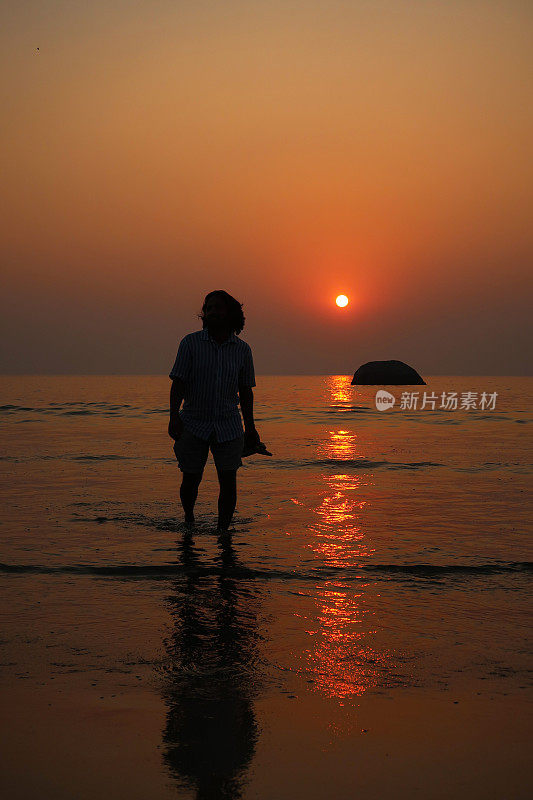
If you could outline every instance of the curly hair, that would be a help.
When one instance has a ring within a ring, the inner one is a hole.
[[[245,317],[242,310],[242,304],[224,290],[214,290],[206,295],[200,315],[198,315],[202,322],[203,328],[207,328],[205,314],[208,299],[215,295],[222,297],[225,302],[228,311],[230,327],[235,334],[239,334],[244,327],[245,321]]]

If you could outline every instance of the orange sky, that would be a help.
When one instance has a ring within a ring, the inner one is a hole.
[[[166,372],[180,337],[197,327],[195,315],[207,290],[225,288],[244,302],[248,321],[243,335],[254,348],[257,372],[348,373],[372,358],[401,358],[425,373],[521,374],[529,371],[526,347],[528,312],[526,293],[533,250],[531,145],[533,72],[530,52],[533,7],[522,1],[353,0],[344,2],[221,2],[29,0],[1,11],[3,93],[2,151],[4,155],[0,228],[4,281],[2,324],[5,343],[0,363],[3,372]],[[347,310],[337,309],[333,300],[340,291],[352,298]]]

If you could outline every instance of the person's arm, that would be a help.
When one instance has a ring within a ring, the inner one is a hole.
[[[254,403],[253,387],[255,386],[255,374],[252,353],[250,346],[246,345],[242,366],[239,375],[238,387],[240,404],[244,423],[245,433],[245,445],[253,445],[260,441],[260,437],[255,427],[253,407]]]
[[[259,440],[259,435],[255,427],[253,408],[253,404],[254,400],[253,391],[251,387],[239,385],[239,399],[244,423],[245,433],[245,438],[254,442]]]
[[[172,380],[170,395],[170,416],[168,430],[169,436],[175,440],[179,439],[183,431],[183,424],[179,415],[179,410],[185,394],[185,385],[182,379],[176,378]]]
[[[185,337],[181,341],[179,346],[177,355],[172,369],[169,375],[172,381],[170,395],[170,417],[168,429],[169,436],[175,440],[179,439],[183,431],[183,424],[178,413],[186,392],[186,382],[190,374],[192,361],[190,345],[188,341],[189,337]]]

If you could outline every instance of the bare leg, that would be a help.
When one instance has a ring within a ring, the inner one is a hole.
[[[227,530],[230,525],[236,505],[236,480],[237,470],[230,471],[217,471],[220,489],[218,501],[218,530]]]
[[[180,497],[185,515],[185,522],[193,525],[195,520],[193,511],[203,473],[193,473],[183,472],[183,477],[180,489]]]

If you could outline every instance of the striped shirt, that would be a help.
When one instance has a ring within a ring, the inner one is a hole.
[[[214,431],[218,442],[229,441],[242,435],[243,428],[238,406],[238,386],[255,387],[254,365],[250,346],[233,333],[227,341],[219,344],[211,338],[207,329],[185,335],[180,344],[174,365],[169,375],[171,379],[181,378],[185,385],[184,403],[180,415],[184,425],[191,433],[204,440],[208,440]]]

